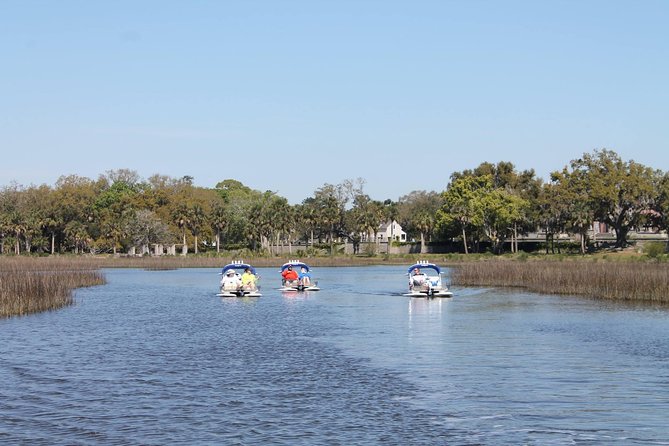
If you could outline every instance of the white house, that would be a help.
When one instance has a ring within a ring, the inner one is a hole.
[[[394,221],[387,222],[380,224],[375,237],[376,237],[375,241],[383,242],[392,241],[406,242],[406,238],[407,234],[403,231],[401,225],[397,221],[393,220]]]

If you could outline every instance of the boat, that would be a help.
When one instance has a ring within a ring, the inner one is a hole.
[[[252,289],[246,289],[241,286],[241,274],[247,269],[258,278],[255,268],[251,265],[240,260],[238,260],[224,266],[219,274],[224,277],[221,280],[220,291],[216,296],[223,297],[258,297],[262,296],[257,286]],[[225,280],[227,276],[232,280]]]
[[[318,282],[311,279],[310,273],[311,269],[307,264],[298,260],[290,260],[281,266],[280,273],[282,273],[282,286],[278,289],[281,291],[286,291],[290,292],[295,291],[319,291]],[[309,283],[304,283],[301,278],[294,281],[286,281],[283,277],[283,273],[290,268],[293,269],[301,276],[303,272],[309,275]]]
[[[454,295],[442,281],[442,273],[440,267],[436,264],[425,261],[420,261],[410,266],[407,271],[409,279],[409,291],[403,295],[414,297],[426,297],[430,298],[437,297],[442,297],[449,298]],[[415,275],[418,270],[419,274]]]

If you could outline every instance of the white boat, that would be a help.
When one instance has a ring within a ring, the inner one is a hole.
[[[420,261],[410,266],[407,271],[409,279],[409,291],[403,295],[414,297],[444,297],[449,298],[454,295],[442,281],[442,273],[440,268],[436,264],[425,261]]]
[[[311,279],[311,269],[307,264],[298,260],[290,260],[283,264],[280,270],[282,274],[282,286],[278,289],[281,291],[295,292],[300,291],[319,291],[318,282]],[[283,277],[283,272],[290,268],[294,270],[298,273],[299,279],[292,281],[286,281]],[[306,274],[308,280],[301,277]]]
[[[242,287],[241,282],[241,274],[247,269],[258,278],[254,267],[242,261],[233,261],[233,262],[224,266],[219,274],[223,277],[220,286],[220,291],[216,296],[225,297],[259,297],[262,295],[257,287],[257,286],[252,289]],[[229,277],[229,281],[225,279]]]

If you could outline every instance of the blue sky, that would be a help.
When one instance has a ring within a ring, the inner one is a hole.
[[[520,170],[533,168],[542,179],[593,149],[608,148],[622,156],[661,170],[669,170],[669,1],[364,1],[72,1],[0,0],[0,185],[54,183],[60,175],[74,174],[94,178],[110,169],[130,168],[146,178],[155,173],[177,177],[191,175],[198,186],[210,187],[230,177],[254,189],[275,191],[295,205],[326,183],[337,184],[346,179],[365,178],[365,190],[373,199],[394,199],[415,190],[442,191],[452,173],[488,162],[510,161]]]

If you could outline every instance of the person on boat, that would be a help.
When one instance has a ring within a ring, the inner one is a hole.
[[[253,274],[250,268],[246,268],[241,276],[241,280],[242,286],[244,290],[255,291],[257,288],[256,282],[258,278],[255,274]]]
[[[411,276],[409,280],[409,285],[411,290],[415,287],[421,288],[426,282],[426,276],[425,274],[421,272],[419,268],[414,268],[414,269]]]
[[[292,269],[292,266],[288,266],[285,270],[283,270],[281,274],[283,278],[284,285],[294,285],[298,281],[299,277],[297,272]]]
[[[221,280],[221,291],[238,291],[242,287],[242,283],[240,275],[236,273],[233,269],[229,269],[225,274]]]
[[[308,268],[302,267],[298,277],[299,284],[300,284],[304,286],[310,286],[311,284],[311,276],[307,269]]]

